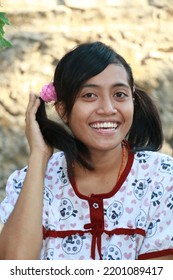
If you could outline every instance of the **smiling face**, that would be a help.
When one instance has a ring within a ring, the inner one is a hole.
[[[70,115],[68,121],[69,126],[75,137],[85,144],[91,152],[94,151],[105,151],[112,150],[122,143],[122,141],[128,133],[133,121],[133,113],[134,109],[132,93],[131,89],[128,83],[128,79],[126,71],[122,65],[110,64],[102,72],[86,81],[81,88],[77,96]]]

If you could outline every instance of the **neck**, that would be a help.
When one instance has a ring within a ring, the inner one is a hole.
[[[93,153],[91,158],[92,160],[93,165],[97,173],[98,172],[105,172],[109,171],[113,169],[115,169],[115,167],[118,167],[121,163],[122,154],[122,150],[121,145],[117,147],[113,150],[108,153],[109,152],[103,153],[105,152],[97,153]]]
[[[93,159],[92,163],[94,166],[94,170],[85,169],[80,166],[76,163],[74,166],[74,175],[77,189],[81,193],[89,197],[92,194],[101,194],[110,192],[116,185],[117,182],[121,176],[127,163],[128,157],[128,153],[125,145],[120,145],[115,149],[108,153],[91,153]]]
[[[122,163],[122,158],[123,154],[122,149],[122,145],[120,144],[114,149],[108,152],[102,151],[91,151],[91,161],[94,168],[94,170],[92,171],[87,170],[77,164],[75,164],[75,175],[79,176],[85,173],[85,174],[89,174],[94,173],[95,175],[98,174],[98,175],[101,174],[102,175],[106,173],[108,174],[114,170],[116,169],[119,171],[121,167]]]

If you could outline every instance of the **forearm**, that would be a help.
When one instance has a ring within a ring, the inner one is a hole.
[[[30,157],[29,161],[27,174],[20,194],[14,209],[3,229],[0,238],[0,257],[3,259],[38,259],[42,243],[42,218],[43,200],[44,178],[46,168],[47,164],[47,160],[44,159],[39,156],[35,155]]]

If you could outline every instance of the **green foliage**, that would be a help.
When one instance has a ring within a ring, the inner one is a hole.
[[[2,48],[11,47],[12,45],[9,41],[4,38],[5,31],[4,30],[4,26],[6,25],[10,25],[10,22],[5,13],[1,12],[0,13],[0,48]]]

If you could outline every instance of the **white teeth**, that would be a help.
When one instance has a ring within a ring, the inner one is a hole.
[[[96,129],[103,128],[112,128],[116,129],[117,127],[117,123],[109,122],[105,122],[101,123],[97,123],[89,125],[91,126],[91,127]]]

